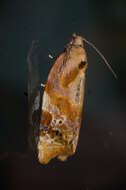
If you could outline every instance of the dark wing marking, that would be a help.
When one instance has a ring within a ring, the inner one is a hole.
[[[78,85],[77,86],[75,98],[75,102],[78,103],[79,103],[80,95],[80,90],[81,80],[80,78]]]

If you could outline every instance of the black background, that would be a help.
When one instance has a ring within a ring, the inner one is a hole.
[[[43,1],[25,0],[5,0],[0,3],[0,109],[0,128],[0,189],[10,189],[16,190],[35,189],[50,189],[61,190],[74,189],[83,190],[126,189],[126,47],[126,2],[122,0],[79,0],[75,1],[69,0],[47,0]],[[85,44],[89,65],[87,73],[87,79],[82,123],[79,142],[76,154],[63,163],[54,159],[47,165],[42,165],[31,155],[27,154],[27,137],[28,133],[27,114],[27,97],[23,96],[27,89],[27,66],[26,59],[32,40],[39,40],[42,51],[40,58],[41,70],[41,77],[43,84],[45,82],[53,61],[49,59],[48,54],[56,56],[62,52],[70,37],[73,32],[76,32],[95,44],[99,50],[103,53],[117,74],[118,80],[115,79],[96,52]]]

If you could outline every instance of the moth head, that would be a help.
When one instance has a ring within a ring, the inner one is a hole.
[[[71,45],[80,46],[84,47],[83,46],[83,40],[84,40],[81,36],[75,35],[77,34],[73,33],[72,38],[70,42]]]

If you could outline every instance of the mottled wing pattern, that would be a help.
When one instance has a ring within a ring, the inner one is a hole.
[[[83,38],[79,36],[74,35],[71,40],[66,49],[57,59],[50,72],[47,81],[46,86],[43,97],[42,111],[42,115],[40,123],[40,134],[38,146],[38,155],[40,163],[48,163],[52,158],[57,157],[61,160],[66,160],[67,157],[75,153],[76,148],[78,140],[79,133],[81,122],[81,117],[83,105],[84,94],[85,76],[85,72],[87,68],[87,62],[86,53],[83,47]]]

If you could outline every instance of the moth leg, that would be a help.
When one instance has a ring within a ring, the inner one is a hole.
[[[44,88],[45,88],[46,84],[41,83],[41,85],[40,86]]]
[[[55,58],[50,54],[47,56],[51,59]]]

